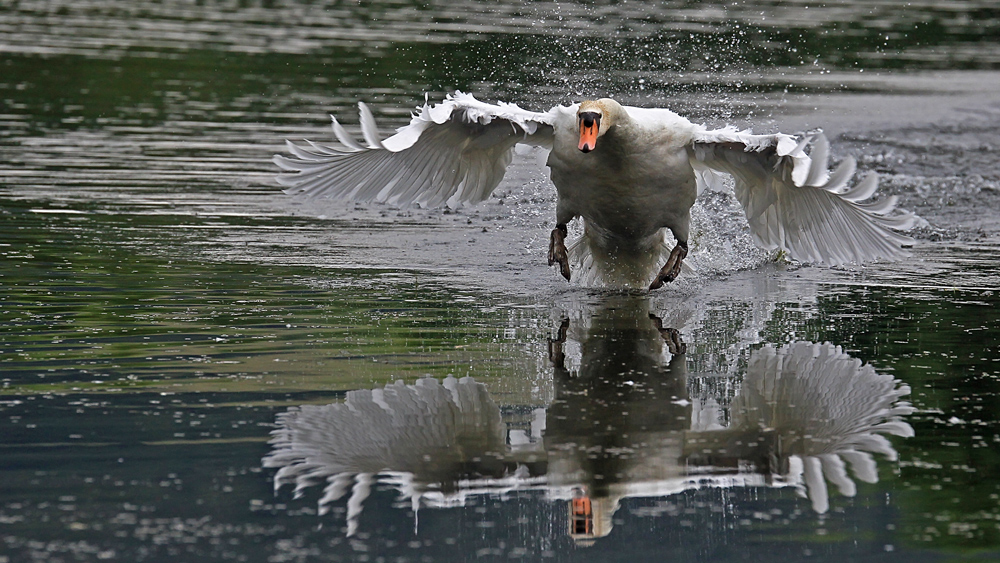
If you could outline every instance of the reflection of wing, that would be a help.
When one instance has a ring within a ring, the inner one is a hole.
[[[700,184],[717,184],[714,171],[730,174],[735,178],[736,195],[746,213],[754,240],[765,249],[784,249],[795,259],[808,262],[823,262],[833,265],[883,258],[895,259],[908,255],[901,247],[912,244],[912,239],[891,230],[911,228],[917,218],[907,213],[888,216],[895,209],[896,197],[890,197],[877,202],[861,203],[875,194],[878,177],[870,175],[853,187],[847,187],[856,167],[854,159],[848,156],[832,174],[827,171],[829,144],[824,135],[809,137],[798,143],[789,135],[753,135],[730,128],[716,131],[703,131],[696,134],[691,161],[699,173]],[[812,141],[813,148],[808,156],[803,149]]]
[[[385,472],[414,472],[426,482],[438,477],[444,480],[460,476],[456,466],[467,459],[502,449],[504,445],[504,429],[500,421],[500,412],[483,385],[468,378],[460,379],[448,378],[442,383],[428,377],[411,386],[400,381],[380,389],[348,392],[346,402],[321,406],[303,405],[279,415],[271,443],[274,449],[263,460],[264,467],[280,468],[274,478],[275,489],[285,484],[295,484],[297,494],[306,488],[323,480],[329,481],[319,507],[322,514],[352,486],[352,495],[348,503],[348,528],[351,533],[356,526],[362,503],[369,493],[374,474]]]
[[[499,410],[483,386],[469,378],[458,380],[449,377],[443,384],[427,377],[408,387],[401,380],[382,389],[350,391],[345,402],[321,406],[304,405],[280,415],[272,443],[274,450],[264,460],[265,467],[280,467],[277,485],[295,481],[301,477],[312,479],[343,473],[377,473],[384,470],[414,471],[425,465],[424,457],[442,454],[453,457],[449,451],[457,446],[477,447],[484,452],[491,446],[502,445],[504,440]]]
[[[890,376],[877,374],[873,367],[845,354],[838,345],[798,342],[776,349],[769,345],[753,353],[744,385],[732,405],[733,426],[745,429],[763,429],[775,432],[782,445],[782,454],[796,457],[801,464],[797,469],[802,472],[815,509],[823,513],[827,508],[827,494],[823,477],[837,485],[843,495],[854,495],[854,483],[847,475],[845,462],[849,462],[855,476],[865,482],[877,482],[877,473],[871,453],[879,453],[895,460],[896,452],[884,435],[913,436],[913,429],[899,417],[913,412],[912,406],[900,399],[910,393],[909,386],[901,385]]]
[[[424,379],[411,386],[398,382],[380,389],[349,392],[344,403],[293,408],[279,416],[264,467],[276,468],[275,488],[294,483],[297,497],[308,486],[324,484],[318,512],[325,514],[335,502],[347,495],[347,533],[355,534],[364,502],[376,482],[394,487],[414,508],[463,505],[467,497],[518,490],[544,490],[548,499],[569,501],[584,493],[593,504],[593,537],[611,530],[611,517],[621,498],[670,496],[693,488],[793,486],[806,493],[819,513],[828,510],[827,480],[849,497],[855,493],[853,478],[877,483],[874,453],[896,457],[884,434],[912,436],[912,429],[899,418],[913,411],[902,399],[910,389],[828,344],[796,343],[777,348],[767,345],[753,353],[742,388],[730,404],[730,417],[722,416],[728,387],[716,387],[716,395],[687,400],[687,373],[684,354],[670,355],[670,365],[659,351],[664,337],[648,314],[648,301],[617,296],[569,335],[580,338],[582,368],[577,375],[556,371],[554,400],[546,408],[532,411],[531,438],[523,431],[506,431],[524,424],[523,416],[505,408],[506,420],[484,386],[470,378]],[[732,422],[727,428],[718,423],[727,418]]]
[[[391,137],[381,141],[373,116],[367,106],[360,104],[362,131],[368,146],[363,146],[351,139],[334,117],[333,130],[342,146],[325,146],[310,142],[308,147],[300,147],[290,142],[286,145],[294,157],[274,156],[274,162],[283,169],[295,173],[278,176],[278,181],[288,187],[287,193],[389,203],[403,205],[415,202],[431,208],[445,203],[453,207],[485,200],[502,179],[517,142],[549,146],[552,136],[552,114],[525,111],[512,104],[486,104],[466,94],[457,93],[436,106],[423,105],[407,126],[401,128]]]

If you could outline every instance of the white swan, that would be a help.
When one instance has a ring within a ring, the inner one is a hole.
[[[704,186],[721,186],[720,172],[734,176],[736,194],[747,215],[754,240],[765,249],[784,249],[794,260],[840,264],[906,256],[910,238],[893,231],[911,229],[916,218],[910,213],[895,213],[895,196],[864,204],[877,190],[877,178],[872,174],[851,188],[848,184],[855,171],[855,161],[848,156],[832,174],[826,169],[829,145],[822,133],[798,139],[785,134],[755,135],[731,127],[710,131],[668,110],[626,107],[608,98],[553,108],[543,113],[526,111],[510,103],[487,104],[460,92],[433,106],[426,103],[398,133],[381,141],[371,111],[360,102],[361,128],[368,146],[357,144],[334,118],[333,129],[342,146],[332,147],[309,142],[308,148],[286,143],[293,157],[275,155],[274,162],[288,173],[277,177],[288,193],[427,206],[474,204],[486,199],[501,180],[517,142],[551,148],[547,163],[558,195],[555,226],[550,237],[549,264],[558,264],[563,277],[570,279],[569,253],[565,245],[568,222],[582,216],[585,233],[576,246],[578,262],[594,271],[593,277],[610,285],[659,287],[677,277],[688,248],[690,209]],[[664,229],[672,232],[677,244],[665,257]]]

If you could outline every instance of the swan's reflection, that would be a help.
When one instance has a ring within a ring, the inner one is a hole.
[[[665,496],[704,486],[791,486],[809,498],[815,511],[828,510],[827,480],[847,497],[856,494],[853,478],[876,483],[875,453],[894,459],[896,453],[884,435],[912,436],[912,428],[900,418],[913,410],[903,399],[909,388],[850,357],[836,345],[797,342],[779,347],[767,345],[753,352],[739,392],[732,398],[710,395],[690,397],[684,345],[676,331],[662,326],[644,299],[625,296],[608,300],[590,317],[562,325],[549,346],[556,397],[550,405],[533,413],[530,432],[510,430],[485,386],[470,378],[424,379],[408,386],[399,381],[382,389],[349,392],[344,403],[293,408],[280,416],[265,467],[279,468],[274,478],[275,488],[293,483],[297,495],[311,485],[324,483],[320,514],[350,491],[347,507],[348,534],[354,534],[364,501],[374,481],[394,485],[414,508],[462,505],[470,495],[541,488],[550,499],[568,502],[569,533],[580,542],[609,534],[612,516],[622,498]]]

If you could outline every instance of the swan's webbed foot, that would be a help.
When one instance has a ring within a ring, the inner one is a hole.
[[[686,344],[682,341],[681,336],[678,330],[673,328],[664,328],[661,319],[650,312],[649,317],[654,323],[661,336],[666,343],[669,351],[673,355],[683,354],[686,353]]]
[[[673,249],[670,254],[667,261],[649,287],[649,290],[654,290],[660,288],[666,283],[672,282],[680,274],[682,261],[688,252],[688,246],[686,242],[679,240],[677,244]]]
[[[567,249],[565,245],[565,240],[568,234],[568,230],[566,224],[558,224],[551,232],[549,252],[548,253],[548,266],[558,263],[561,275],[569,282],[571,275]]]

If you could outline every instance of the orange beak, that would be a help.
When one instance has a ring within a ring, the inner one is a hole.
[[[591,126],[585,126],[583,118],[580,121],[580,138],[578,146],[579,150],[585,153],[593,151],[596,147],[599,126],[597,121],[591,121]]]

